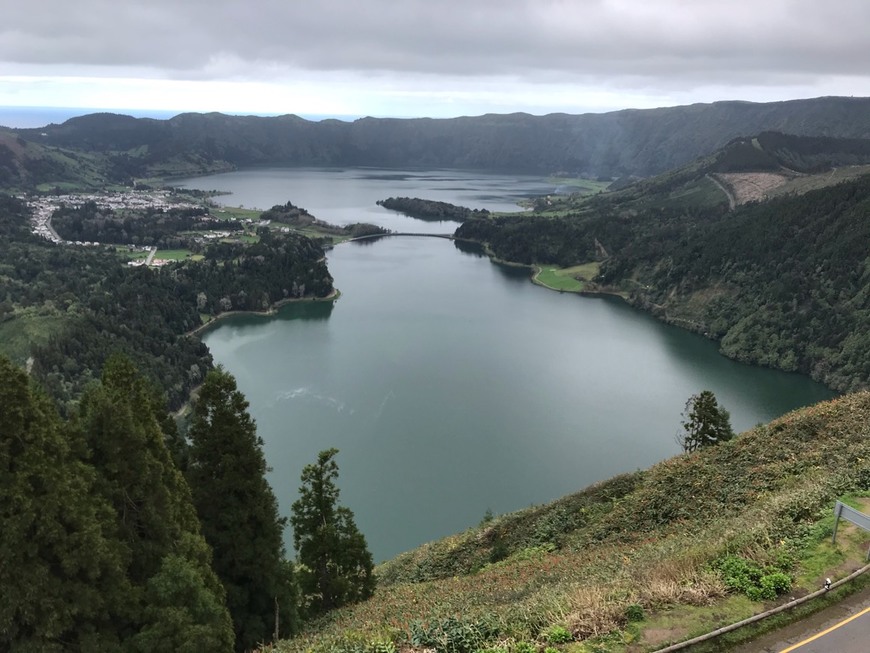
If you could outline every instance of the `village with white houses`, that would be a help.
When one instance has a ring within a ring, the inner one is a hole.
[[[62,207],[78,208],[89,202],[94,202],[98,207],[113,210],[145,210],[192,209],[199,208],[203,205],[180,197],[168,189],[134,190],[120,191],[101,191],[89,193],[78,193],[21,197],[27,204],[31,211],[32,232],[59,245],[91,247],[104,245],[98,242],[65,240],[52,228],[51,219],[55,212]],[[112,247],[126,247],[132,252],[141,251],[147,255],[129,261],[127,265],[159,267],[174,262],[173,259],[156,258],[157,247],[131,244],[119,245],[113,242]],[[215,230],[201,233],[196,239],[202,242],[224,239],[232,236],[232,231]],[[268,226],[269,220],[239,220],[249,226]]]

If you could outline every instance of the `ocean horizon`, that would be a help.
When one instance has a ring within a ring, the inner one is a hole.
[[[60,124],[72,118],[97,113],[111,113],[131,116],[137,118],[150,118],[164,120],[169,119],[182,113],[190,113],[190,111],[176,110],[125,109],[109,108],[1,106],[0,107],[0,127],[13,128],[36,128],[54,124]],[[295,114],[307,120],[318,121],[329,119],[335,119],[345,121],[352,121],[362,117],[347,115]],[[254,115],[266,117],[281,115],[276,113],[222,112],[228,115]],[[203,110],[194,113],[208,113]]]

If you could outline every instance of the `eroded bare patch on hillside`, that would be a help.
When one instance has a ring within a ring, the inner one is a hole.
[[[783,173],[761,172],[744,172],[739,173],[719,173],[714,176],[731,191],[737,206],[748,202],[764,200],[777,188],[789,182],[792,177]]]

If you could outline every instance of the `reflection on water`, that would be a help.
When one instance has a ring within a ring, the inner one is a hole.
[[[334,301],[326,300],[320,301],[308,301],[290,302],[281,307],[277,312],[277,319],[281,321],[298,320],[315,321],[328,320],[333,311],[334,305]]]
[[[327,447],[338,447],[343,502],[353,510],[377,560],[478,523],[487,508],[500,513],[553,499],[615,474],[648,466],[678,451],[674,438],[687,397],[711,388],[730,412],[737,431],[833,394],[806,378],[735,363],[719,355],[715,343],[657,321],[613,297],[591,298],[552,292],[529,283],[529,269],[492,264],[467,244],[434,238],[391,237],[371,247],[338,246],[329,253],[329,268],[342,295],[336,303],[296,303],[282,307],[275,320],[242,316],[229,319],[204,337],[216,360],[233,373],[251,405],[284,515],[295,498],[301,469]]]
[[[367,222],[400,232],[452,233],[459,224],[454,222],[429,223],[395,213],[377,205],[378,200],[400,196],[447,202],[466,207],[506,212],[522,210],[517,204],[520,199],[553,193],[552,184],[542,177],[523,175],[489,174],[477,172],[426,170],[413,171],[360,168],[335,169],[309,168],[266,168],[251,170],[243,170],[175,181],[178,187],[212,190],[229,193],[215,198],[222,205],[264,209],[290,201],[297,206],[302,206],[318,218],[334,224],[345,225],[357,222]]]
[[[487,257],[483,246],[474,242],[458,240],[454,240],[453,242],[456,249],[465,254],[473,256],[477,258],[482,258]]]
[[[370,236],[363,238],[351,240],[346,243],[352,246],[368,246],[372,245],[388,236],[380,235],[378,236]]]

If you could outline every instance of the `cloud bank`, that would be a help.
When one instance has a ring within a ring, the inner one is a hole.
[[[503,106],[515,95],[515,105],[566,107],[585,103],[594,107],[623,98],[625,106],[725,98],[772,99],[803,94],[870,94],[869,4],[864,0],[832,0],[826,3],[806,0],[531,0],[319,0],[315,3],[296,0],[184,0],[147,0],[136,3],[119,0],[37,0],[8,4],[0,28],[0,93],[12,104],[53,93],[64,99],[89,84],[102,100],[101,78],[148,89],[190,102],[171,82],[191,83],[212,99],[246,86],[260,101],[274,93],[275,105],[318,98],[323,107],[339,108],[388,103],[395,107],[434,106]]]

